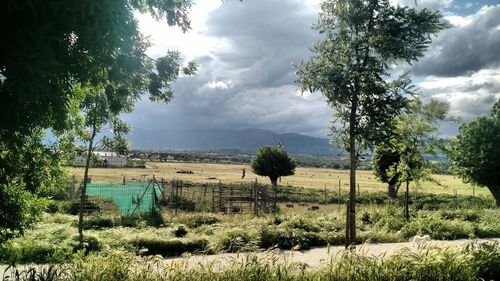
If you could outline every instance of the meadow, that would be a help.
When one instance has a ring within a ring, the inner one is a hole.
[[[89,173],[94,183],[121,183],[124,176],[127,181],[146,181],[154,175],[159,178],[184,180],[196,183],[215,183],[220,181],[225,184],[234,183],[251,183],[256,179],[260,182],[269,183],[269,179],[254,174],[248,165],[199,163],[182,163],[148,162],[145,168],[92,168]],[[289,186],[324,189],[325,187],[329,190],[338,190],[339,179],[341,183],[341,190],[348,191],[349,187],[349,171],[323,168],[298,167],[293,176],[283,177],[279,184],[283,186]],[[418,192],[439,194],[460,195],[481,195],[490,196],[489,190],[482,188],[474,188],[469,184],[464,183],[458,178],[451,175],[433,175],[439,184],[431,182],[422,182],[418,188]],[[360,192],[369,192],[386,191],[387,185],[377,180],[371,171],[357,170],[357,179]],[[70,173],[76,175],[77,179],[83,178],[83,168],[69,168]],[[417,185],[412,182],[409,188],[413,191]],[[242,169],[246,169],[246,177],[242,179]],[[176,173],[182,171],[193,171],[192,174]]]
[[[389,256],[372,256],[348,252],[342,252],[317,268],[308,268],[304,265],[276,258],[260,259],[252,253],[275,249],[302,251],[317,247],[342,246],[345,240],[345,201],[348,195],[348,171],[298,167],[294,176],[283,178],[277,193],[279,212],[257,216],[248,213],[238,214],[227,214],[212,212],[210,207],[202,206],[192,211],[170,209],[164,206],[161,211],[141,216],[122,216],[111,201],[92,199],[101,211],[84,216],[85,239],[84,248],[79,248],[75,199],[52,200],[40,222],[23,234],[0,245],[0,264],[14,265],[35,263],[49,265],[31,269],[13,268],[3,272],[12,280],[269,280],[482,280],[497,279],[500,275],[500,245],[469,245],[464,248],[429,249],[416,252],[401,251]],[[402,193],[395,199],[387,197],[385,184],[378,182],[370,171],[359,171],[360,192],[357,196],[357,243],[407,242],[416,235],[427,235],[436,240],[500,238],[500,210],[495,208],[492,196],[483,189],[476,189],[476,195],[471,197],[473,188],[450,175],[435,175],[441,184],[423,184],[417,193],[410,197],[410,220],[403,217]],[[119,183],[123,181],[145,181],[154,175],[158,178],[181,179],[189,184],[191,190],[201,189],[203,183],[216,183],[220,181],[224,186],[248,186],[256,179],[267,184],[267,179],[254,175],[248,166],[238,165],[190,163],[165,163],[149,162],[146,168],[91,168],[91,173],[93,183]],[[212,255],[221,253],[241,253],[246,258],[226,262],[223,267],[212,263],[206,266],[181,263],[166,263],[166,258],[188,255]],[[307,202],[319,206],[318,210],[312,211],[297,202]],[[84,170],[80,168],[71,168],[70,172],[79,178]],[[340,178],[342,192],[338,198],[338,182]],[[246,168],[246,177],[241,179],[242,168]],[[192,174],[176,173],[181,170],[192,171]],[[291,201],[295,207],[287,208]]]

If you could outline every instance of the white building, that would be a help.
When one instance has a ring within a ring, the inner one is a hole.
[[[122,167],[126,166],[127,162],[127,158],[126,156],[118,155],[118,154],[114,152],[98,151],[94,151],[93,153],[98,159],[103,161],[98,161],[101,163],[96,163],[96,166],[118,167]],[[80,155],[75,158],[73,165],[78,166],[84,166],[86,162],[86,156],[84,155]],[[93,159],[91,159],[91,161],[90,165],[94,167]]]

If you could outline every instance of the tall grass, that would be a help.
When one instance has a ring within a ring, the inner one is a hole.
[[[208,280],[232,281],[253,280],[302,280],[306,281],[321,280],[341,281],[360,280],[416,281],[439,280],[445,281],[496,280],[500,279],[500,246],[496,244],[471,244],[464,248],[424,249],[415,253],[404,249],[388,257],[380,256],[370,256],[344,251],[332,257],[330,261],[318,268],[309,268],[302,264],[282,260],[275,256],[258,257],[254,255],[249,255],[239,258],[223,262],[213,262],[206,264],[195,265],[185,262],[169,263],[156,256],[140,257],[125,251],[106,251],[99,254],[92,254],[88,256],[78,255],[68,264],[55,267],[16,271],[12,269],[5,273],[4,278],[11,280],[83,280],[87,281],[102,280]]]

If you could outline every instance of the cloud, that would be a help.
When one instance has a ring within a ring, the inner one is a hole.
[[[495,68],[500,65],[500,23],[500,5],[495,6],[485,6],[472,16],[468,17],[462,17],[456,16],[449,18],[458,25],[444,31],[435,39],[430,48],[429,52],[420,62],[416,64],[414,70],[415,74],[422,76],[430,75],[444,77],[451,77],[470,74],[485,68]]]
[[[293,132],[326,138],[332,112],[320,94],[299,94],[294,84],[295,76],[291,63],[299,63],[312,55],[309,49],[320,37],[310,27],[317,20],[320,0],[255,0],[239,2],[234,1],[200,1],[195,5],[192,16],[194,29],[185,35],[177,29],[166,28],[166,23],[157,23],[143,16],[138,16],[142,30],[151,37],[152,46],[147,53],[153,57],[161,56],[169,49],[178,49],[187,59],[195,59],[199,65],[199,74],[195,77],[182,77],[175,84],[175,96],[171,104],[159,104],[143,101],[138,104],[135,112],[124,117],[135,127],[147,130],[163,130],[213,128],[246,129],[255,127],[280,132]],[[500,6],[486,6],[470,15],[460,15],[448,12],[456,3],[450,0],[419,0],[417,8],[441,9],[453,27],[442,32],[434,41],[425,57],[415,65],[413,71],[425,97],[432,97],[450,102],[452,115],[462,117],[465,122],[489,112],[493,101],[500,97],[500,54]],[[444,135],[456,135],[456,124],[443,124]],[[396,0],[392,2],[404,5],[414,5],[414,0]],[[394,75],[407,70],[409,66],[405,65],[393,70]]]
[[[328,132],[328,121],[333,113],[320,94],[302,96],[297,91],[294,82],[296,78],[292,64],[306,60],[312,53],[308,50],[319,37],[310,26],[316,21],[319,8],[319,0],[291,0],[283,1],[253,0],[251,1],[226,1],[221,5],[214,7],[204,15],[204,23],[192,28],[195,35],[185,35],[172,38],[179,40],[190,40],[190,36],[197,37],[190,42],[195,46],[189,47],[186,56],[195,58],[199,65],[199,73],[195,78],[184,77],[175,82],[175,96],[171,104],[165,105],[143,101],[137,105],[134,115],[126,116],[133,126],[138,128],[177,129],[220,128],[243,129],[256,127],[282,133],[293,132],[322,137],[326,137]],[[166,46],[165,38],[156,36],[152,40],[157,48],[152,53],[159,53],[162,46]],[[178,49],[184,53],[183,45]]]
[[[390,0],[389,2],[393,5],[397,5],[413,7],[419,9],[428,8],[426,9],[436,10],[444,8],[450,6],[453,2],[453,0],[400,0]]]
[[[493,105],[500,97],[500,68],[492,70],[482,70],[469,75],[459,76],[446,78],[433,76],[426,77],[419,85],[426,99],[434,98],[439,100],[448,102],[450,105],[450,110],[449,115],[455,117],[459,117],[462,122],[469,122],[478,117],[489,114]],[[448,136],[452,136],[457,133],[458,123],[454,124],[447,124],[442,127],[442,133]]]

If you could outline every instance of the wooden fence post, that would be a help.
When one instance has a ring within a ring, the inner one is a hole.
[[[215,212],[215,186],[212,186],[212,212]]]
[[[341,206],[341,179],[339,179],[338,190],[338,211],[340,214]]]

